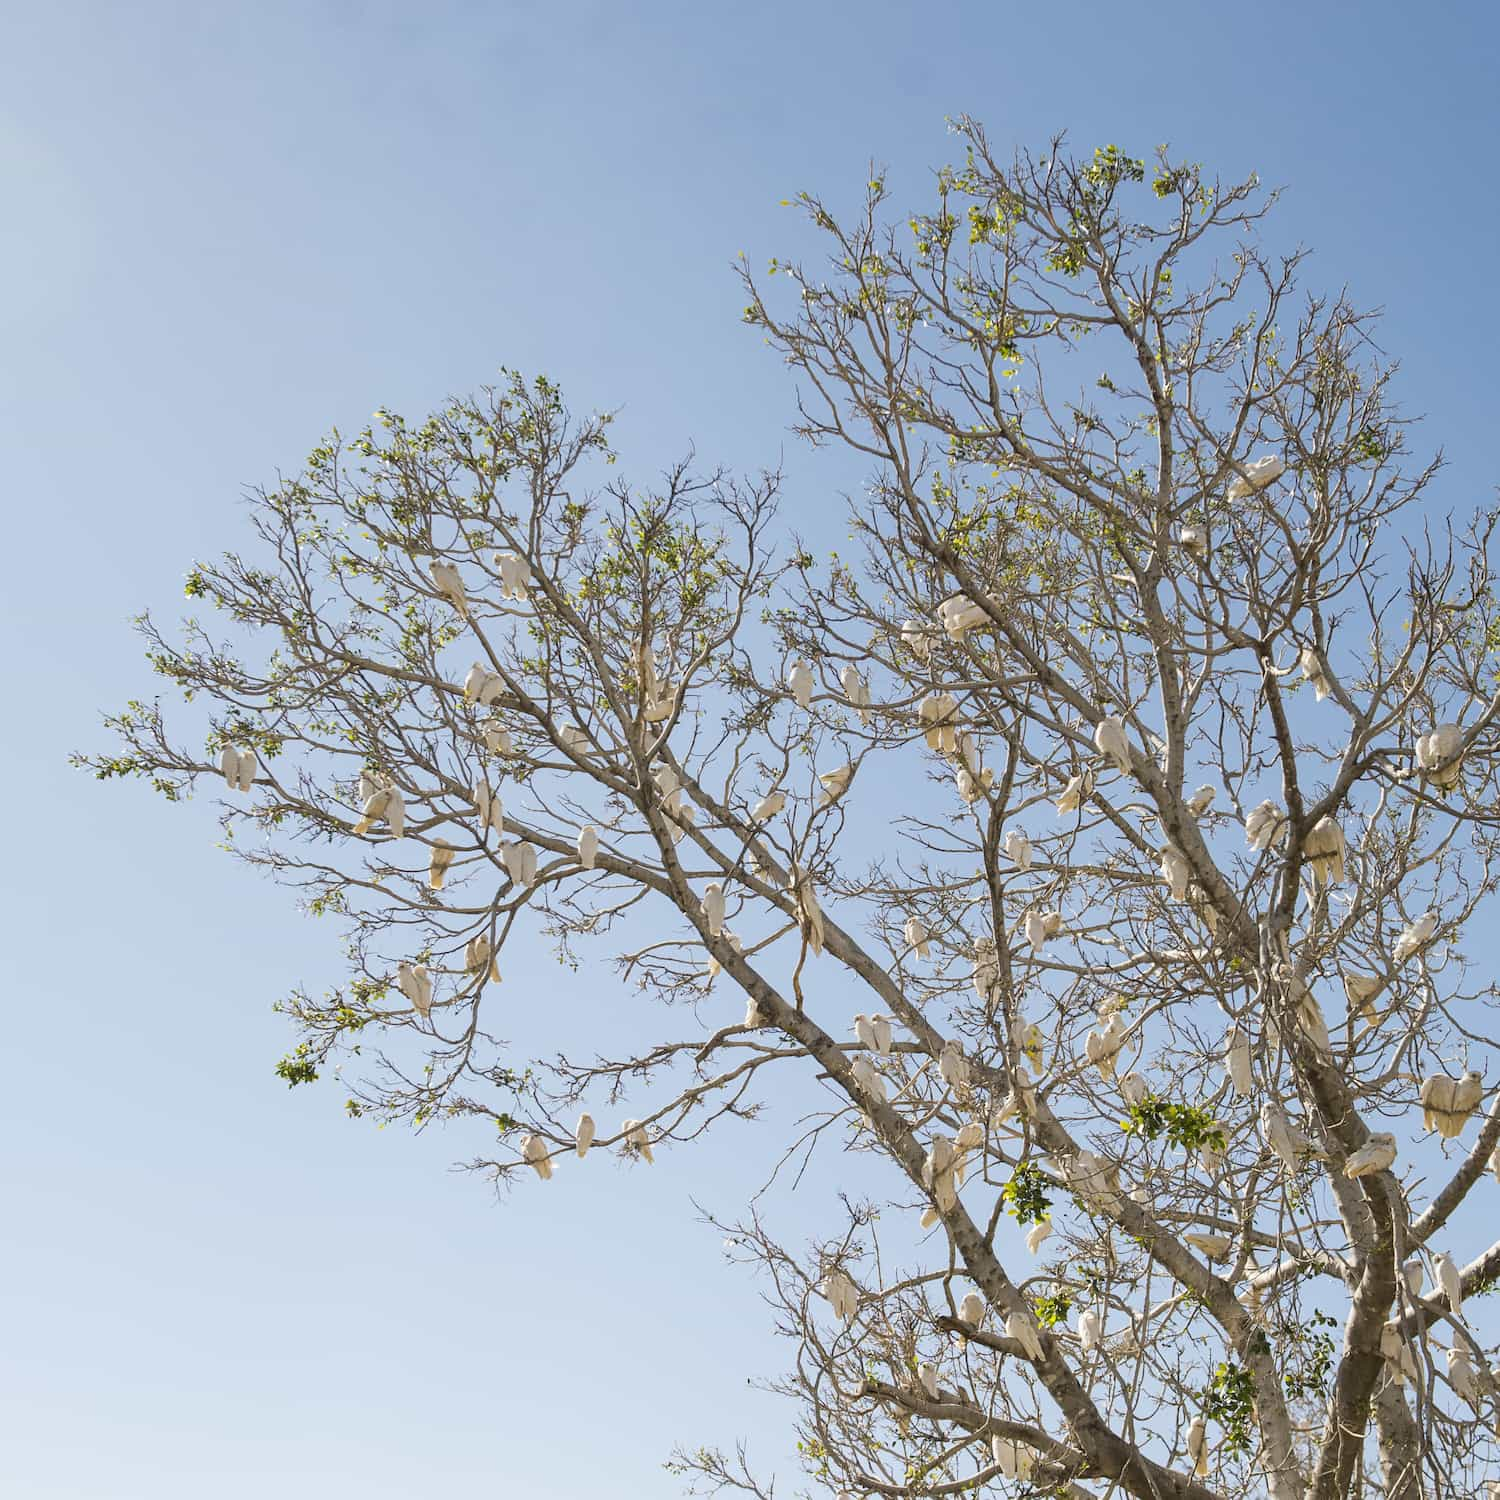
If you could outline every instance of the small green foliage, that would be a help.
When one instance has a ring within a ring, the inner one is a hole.
[[[1321,1400],[1326,1397],[1335,1354],[1334,1338],[1329,1331],[1338,1327],[1336,1319],[1320,1311],[1315,1311],[1308,1322],[1296,1325],[1290,1331],[1291,1347],[1300,1357],[1300,1363],[1282,1376],[1288,1397]]]
[[[1073,1304],[1073,1299],[1071,1293],[1060,1291],[1049,1294],[1042,1294],[1033,1298],[1033,1310],[1038,1322],[1049,1329],[1066,1322]]]
[[[1095,149],[1093,160],[1083,171],[1084,179],[1093,186],[1111,188],[1123,181],[1139,183],[1145,179],[1145,160],[1128,157],[1114,144]]]
[[[298,1045],[294,1051],[281,1058],[276,1065],[276,1075],[286,1080],[289,1087],[316,1081],[319,1075],[312,1054],[310,1044],[303,1042]]]
[[[1040,1168],[1031,1162],[1022,1162],[1002,1191],[1002,1198],[1008,1206],[1007,1211],[1022,1226],[1049,1219],[1051,1202],[1046,1192],[1046,1178]]]
[[[1229,1361],[1218,1364],[1209,1385],[1202,1394],[1204,1413],[1220,1425],[1224,1432],[1223,1445],[1230,1453],[1246,1453],[1254,1441],[1253,1427],[1255,1386],[1253,1377],[1249,1370]]]
[[[1200,1106],[1180,1105],[1165,1100],[1154,1094],[1148,1094],[1140,1103],[1131,1106],[1128,1118],[1121,1122],[1121,1128],[1128,1134],[1141,1136],[1152,1142],[1164,1134],[1170,1143],[1188,1152],[1196,1151],[1206,1146],[1223,1151],[1227,1140],[1224,1130],[1209,1110]]]

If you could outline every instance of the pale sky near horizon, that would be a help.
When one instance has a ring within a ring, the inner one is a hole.
[[[576,405],[623,407],[614,434],[624,472],[647,479],[686,448],[745,469],[784,460],[800,524],[838,533],[834,471],[797,447],[789,375],[741,322],[734,255],[762,264],[786,244],[786,197],[805,187],[851,202],[874,162],[888,164],[895,208],[925,202],[929,171],[954,155],[944,116],[977,115],[1001,152],[1066,128],[1079,151],[1113,141],[1140,155],[1164,140],[1225,174],[1287,185],[1272,238],[1313,249],[1307,282],[1387,310],[1382,345],[1404,361],[1398,394],[1452,461],[1435,493],[1457,512],[1491,497],[1496,308],[1483,292],[1496,243],[1496,21],[1491,6],[1111,4],[505,4],[19,5],[0,0],[0,441],[11,576],[0,600],[6,634],[4,763],[11,810],[1,909],[12,978],[0,1118],[6,1209],[0,1243],[0,1493],[22,1500],[388,1500],[436,1491],[639,1500],[678,1492],[659,1466],[675,1442],[750,1443],[796,1489],[782,1405],[746,1384],[783,1368],[753,1281],[727,1265],[694,1204],[729,1215],[769,1168],[769,1144],[665,1153],[652,1171],[603,1168],[585,1191],[492,1193],[449,1166],[479,1148],[458,1129],[415,1136],[345,1120],[336,1083],[288,1092],[271,1070],[294,1037],[269,1006],[296,981],[320,987],[338,972],[334,932],[298,918],[288,896],[218,854],[208,800],[170,809],[141,788],[99,785],[66,766],[68,751],[103,746],[98,711],[156,690],[127,622],[147,605],[173,619],[189,562],[244,539],[243,490],[293,468],[327,427],[359,425],[381,403],[413,415],[491,379],[501,363],[557,376]],[[601,951],[599,968],[545,991],[580,1024],[621,990]],[[805,1206],[784,1193],[773,1204],[792,1241]]]

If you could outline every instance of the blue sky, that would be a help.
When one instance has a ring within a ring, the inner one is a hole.
[[[1080,150],[1113,140],[1139,154],[1164,140],[1224,172],[1288,185],[1271,237],[1315,249],[1309,281],[1388,309],[1384,346],[1403,359],[1402,396],[1452,458],[1442,502],[1463,510],[1489,495],[1497,311],[1482,289],[1499,230],[1494,184],[1496,24],[1491,7],[895,4],[87,5],[0,5],[0,436],[11,569],[3,592],[9,849],[0,878],[11,978],[1,1118],[7,1209],[0,1245],[0,1472],[7,1494],[58,1500],[394,1497],[467,1481],[504,1495],[657,1497],[675,1488],[658,1467],[674,1441],[750,1439],[768,1463],[786,1456],[780,1407],[745,1383],[781,1369],[753,1284],[723,1263],[691,1200],[728,1212],[766,1164],[752,1148],[726,1172],[721,1152],[664,1154],[653,1171],[601,1171],[588,1193],[519,1193],[498,1206],[480,1182],[446,1169],[470,1149],[458,1132],[412,1137],[345,1121],[336,1086],[289,1093],[271,1071],[290,1036],[269,1005],[296,980],[319,986],[337,971],[333,937],[218,853],[208,804],[169,810],[138,789],[101,788],[66,767],[67,751],[100,744],[97,710],[151,688],[127,619],[147,604],[172,617],[188,562],[243,538],[242,490],[293,467],[328,426],[360,424],[379,403],[415,414],[511,365],[557,376],[576,404],[623,407],[615,435],[626,471],[646,478],[694,441],[703,458],[754,467],[786,455],[790,498],[810,528],[836,534],[837,488],[858,478],[795,447],[788,376],[740,321],[734,255],[762,263],[792,238],[782,199],[805,187],[852,202],[872,160],[888,165],[898,204],[918,200],[951,147],[943,117],[973,112],[1002,149],[1067,127]],[[547,995],[580,1025],[619,990],[604,966]],[[817,1207],[791,1198],[778,1208],[790,1232]]]

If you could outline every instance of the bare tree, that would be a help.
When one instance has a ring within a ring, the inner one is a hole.
[[[147,702],[116,716],[121,752],[85,760],[100,776],[147,775],[169,799],[222,774],[228,846],[345,922],[351,977],[334,995],[288,1003],[303,1038],[281,1069],[295,1083],[357,1046],[367,1067],[350,1108],[414,1121],[478,1115],[500,1130],[496,1178],[577,1170],[587,1145],[641,1158],[750,1115],[789,1071],[818,1105],[776,1152],[843,1157],[873,1195],[845,1198],[837,1234],[792,1250],[753,1213],[724,1231],[763,1272],[796,1357],[784,1382],[814,1485],[859,1494],[1221,1497],[1472,1496],[1495,1467],[1493,1354],[1464,1313],[1500,1268],[1482,1203],[1500,1135],[1492,1021],[1497,993],[1460,946],[1497,882],[1494,512],[1455,526],[1425,509],[1439,462],[1412,465],[1367,314],[1296,290],[1300,256],[1271,257],[1259,237],[1271,197],[1160,155],[996,159],[977,125],[960,122],[965,162],[938,175],[933,210],[891,227],[881,179],[851,222],[803,200],[831,252],[821,271],[771,263],[780,297],[747,273],[748,319],[797,372],[803,433],[864,455],[870,480],[850,513],[862,555],[819,564],[776,522],[777,474],[744,481],[683,465],[644,491],[606,478],[608,418],[572,418],[552,384],[518,378],[411,427],[394,415],[315,451],[300,476],[258,495],[255,554],[194,567],[187,584],[226,624],[142,625],[155,667],[208,712],[183,740]],[[492,1034],[493,983],[517,925],[541,926],[567,956],[606,936],[647,998],[627,1057],[517,1059]],[[675,1460],[690,1485],[769,1495],[745,1456],[705,1448]],[[728,985],[747,1002],[742,1024],[712,1020]],[[1491,1246],[1462,1265],[1460,1238]]]

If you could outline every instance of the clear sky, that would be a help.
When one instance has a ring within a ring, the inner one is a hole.
[[[1223,171],[1287,185],[1272,238],[1313,247],[1312,283],[1388,309],[1384,346],[1404,359],[1403,398],[1454,462],[1439,491],[1460,510],[1493,492],[1496,192],[1496,13],[1491,5],[809,3],[138,4],[0,3],[0,487],[11,566],[2,590],[7,823],[1,910],[10,975],[0,1108],[0,1491],[27,1500],[340,1500],[440,1492],[632,1499],[675,1492],[659,1465],[674,1442],[751,1440],[767,1462],[785,1458],[781,1407],[745,1381],[781,1371],[753,1284],[725,1264],[691,1200],[725,1212],[766,1163],[751,1150],[726,1173],[722,1151],[663,1153],[654,1170],[602,1170],[586,1192],[519,1192],[503,1203],[450,1165],[471,1149],[458,1131],[413,1137],[345,1120],[336,1083],[289,1093],[271,1070],[292,1039],[269,1005],[294,982],[326,984],[338,968],[333,931],[298,919],[287,896],[216,853],[208,802],[170,810],[139,788],[101,787],[65,766],[68,750],[101,745],[97,711],[154,688],[126,622],[148,604],[173,617],[189,561],[243,539],[242,489],[295,466],[326,427],[361,423],[379,403],[414,414],[511,366],[554,374],[577,405],[623,406],[615,436],[626,472],[647,478],[692,441],[703,458],[756,467],[786,452],[790,497],[812,527],[835,524],[834,471],[796,449],[788,375],[740,322],[731,259],[783,251],[792,225],[777,201],[804,187],[852,201],[873,158],[914,202],[951,148],[943,117],[969,111],[1004,149],[1067,128],[1079,150],[1112,141],[1140,155],[1162,140]],[[604,964],[565,986],[537,972],[574,1026],[619,996]],[[519,1007],[532,976],[510,972]],[[795,1238],[797,1199],[778,1209]]]

